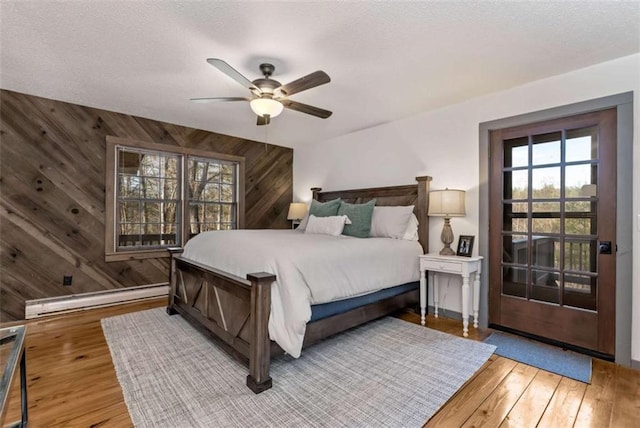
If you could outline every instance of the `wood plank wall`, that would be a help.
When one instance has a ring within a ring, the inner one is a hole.
[[[128,115],[8,91],[0,89],[0,322],[24,319],[25,300],[59,296],[164,282],[168,280],[168,258],[105,263],[104,256],[105,164],[105,139],[108,135],[170,145],[176,145],[242,156],[246,159],[245,215],[247,228],[288,228],[287,211],[292,198],[292,175],[293,149],[286,148]],[[73,275],[73,286],[62,286],[63,275]]]

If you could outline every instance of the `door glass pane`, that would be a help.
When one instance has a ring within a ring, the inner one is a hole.
[[[514,139],[506,140],[504,142],[504,167],[508,168],[515,167],[520,167],[527,166],[529,161],[528,158],[528,137],[523,137]]]
[[[505,235],[503,238],[503,262],[518,264],[527,264],[528,260],[527,235]]]
[[[596,183],[597,185],[597,168],[595,165],[585,164],[580,165],[573,165],[565,167],[565,197],[570,198],[583,198],[596,196],[597,190]]]
[[[560,233],[560,225],[561,223],[560,218],[533,218],[532,221],[532,233]]]
[[[566,133],[566,151],[565,158],[566,162],[593,160],[598,159],[597,127],[590,127],[573,130],[568,130]]]
[[[525,214],[528,212],[528,203],[526,202],[516,202],[508,204],[510,206],[510,210],[514,213]]]
[[[597,277],[591,275],[565,274],[563,300],[564,305],[593,310],[597,309],[596,301],[597,291]]]
[[[553,303],[559,303],[559,274],[558,272],[535,269],[531,269],[531,279],[532,285],[530,298],[533,299]]]
[[[559,216],[560,210],[560,202],[532,202],[532,213],[553,213]]]
[[[503,278],[502,293],[508,295],[522,297],[526,297],[527,269],[509,266],[505,266],[503,269]]]
[[[528,221],[526,211],[527,203],[505,203],[503,206],[503,231],[522,232],[526,233],[528,229]]]
[[[593,235],[597,234],[596,229],[596,223],[595,219],[588,218],[567,218],[565,221],[565,234],[570,235]]]
[[[548,168],[532,168],[532,198],[560,198],[560,187],[561,167],[550,167]]]
[[[560,238],[535,236],[532,238],[533,254],[533,265],[541,267],[546,267],[560,269]]]
[[[564,249],[564,269],[572,271],[592,272],[593,273],[597,272],[597,262],[598,240],[587,240],[565,239]]]
[[[504,173],[504,199],[528,199],[528,170],[517,170],[515,171],[508,171]]]
[[[593,213],[595,216],[596,210],[596,202],[584,201],[571,201],[565,203],[565,212],[568,213],[577,212],[582,213],[586,212]]]
[[[541,135],[533,137],[532,154],[532,160],[531,165],[556,164],[561,162],[561,133],[559,132],[549,134]]]

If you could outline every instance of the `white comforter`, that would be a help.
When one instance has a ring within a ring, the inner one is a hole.
[[[296,358],[300,356],[306,325],[312,315],[310,306],[374,292],[384,288],[419,280],[418,255],[423,253],[419,242],[385,238],[372,238],[362,239],[343,236],[337,237],[327,235],[309,234],[294,230],[234,230],[201,233],[190,240],[185,246],[183,257],[244,278],[247,273],[266,272],[276,274],[276,281],[271,288],[271,312],[269,322],[269,336],[288,353]]]

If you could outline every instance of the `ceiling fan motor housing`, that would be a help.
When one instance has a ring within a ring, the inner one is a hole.
[[[263,94],[273,94],[274,90],[279,87],[282,86],[281,83],[275,80],[267,78],[261,78],[253,81],[252,83],[261,90]]]

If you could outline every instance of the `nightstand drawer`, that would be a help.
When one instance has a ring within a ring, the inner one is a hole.
[[[462,264],[458,262],[451,262],[439,260],[429,260],[421,259],[421,269],[426,270],[431,270],[436,271],[443,272],[462,273]]]

